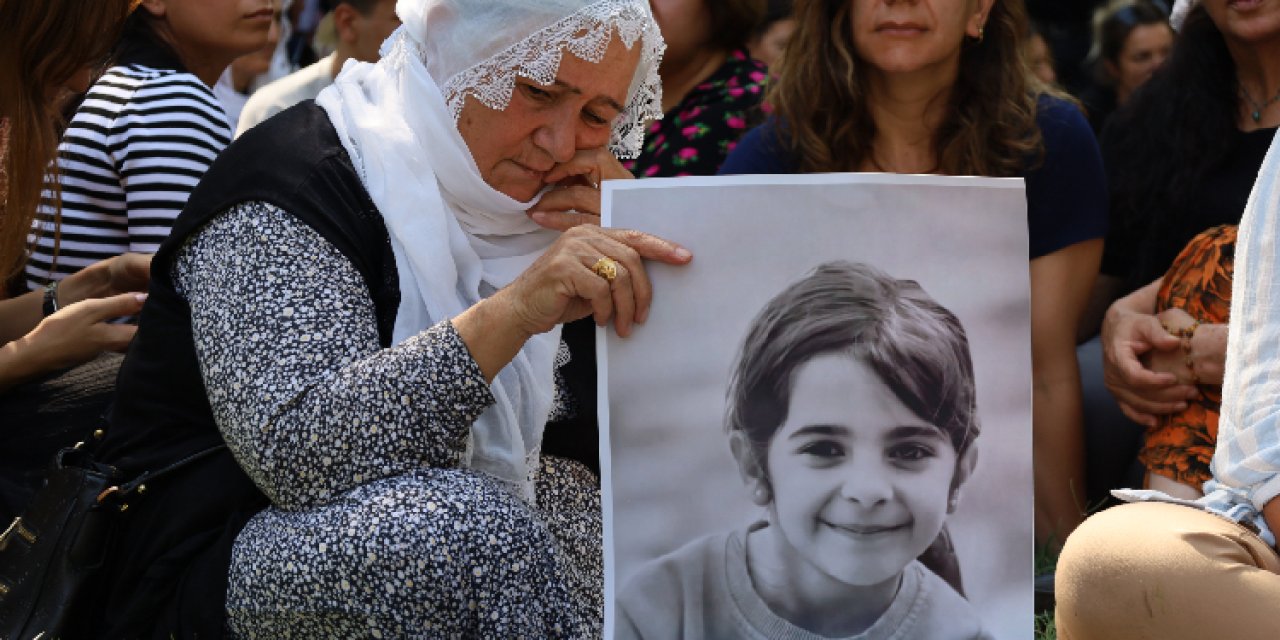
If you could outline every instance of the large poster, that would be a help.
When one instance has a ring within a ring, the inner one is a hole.
[[[1033,623],[1032,554],[1031,381],[1026,209],[1022,180],[864,174],[617,180],[606,183],[604,225],[645,231],[680,242],[695,254],[687,267],[648,265],[655,296],[648,321],[625,340],[608,330],[599,333],[606,579],[606,637],[620,639],[849,637],[872,629],[874,637],[1030,637]]]

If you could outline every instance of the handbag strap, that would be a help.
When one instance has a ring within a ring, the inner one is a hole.
[[[219,444],[192,454],[156,471],[145,471],[130,481],[117,486],[110,487],[99,495],[98,502],[102,501],[109,496],[119,499],[126,497],[136,492],[145,491],[145,483],[169,474],[227,448],[225,444]]]

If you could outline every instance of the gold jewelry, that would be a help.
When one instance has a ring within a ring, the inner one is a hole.
[[[616,261],[606,256],[603,256],[591,267],[591,271],[602,278],[612,283],[616,279],[618,272],[618,265]]]
[[[985,25],[980,25],[978,30],[977,43],[980,44],[982,43],[984,39]]]

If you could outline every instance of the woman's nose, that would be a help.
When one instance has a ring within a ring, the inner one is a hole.
[[[536,130],[534,136],[534,143],[548,154],[557,163],[567,162],[573,158],[576,152],[576,132],[572,123],[565,117],[556,117]]]

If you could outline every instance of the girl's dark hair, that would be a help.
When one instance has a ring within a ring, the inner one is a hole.
[[[159,52],[175,61],[179,61],[180,57],[170,42],[163,37],[157,27],[161,19],[154,17],[145,8],[140,7],[129,16],[112,52],[112,60],[127,60],[141,52]]]
[[[905,406],[946,434],[958,454],[964,454],[979,434],[974,373],[966,334],[957,317],[934,300],[914,281],[896,279],[866,264],[837,261],[824,264],[771,299],[753,321],[741,347],[728,390],[726,429],[745,433],[758,462],[767,459],[767,445],[788,414],[794,375],[801,365],[823,354],[842,353],[864,360]]]
[[[1101,146],[1110,182],[1112,225],[1139,235],[1124,234],[1132,238],[1146,235],[1153,245],[1165,244],[1175,225],[1153,224],[1158,218],[1176,217],[1193,191],[1198,188],[1207,172],[1227,158],[1237,129],[1238,85],[1234,64],[1223,37],[1201,5],[1188,14],[1168,60],[1107,123]]]

